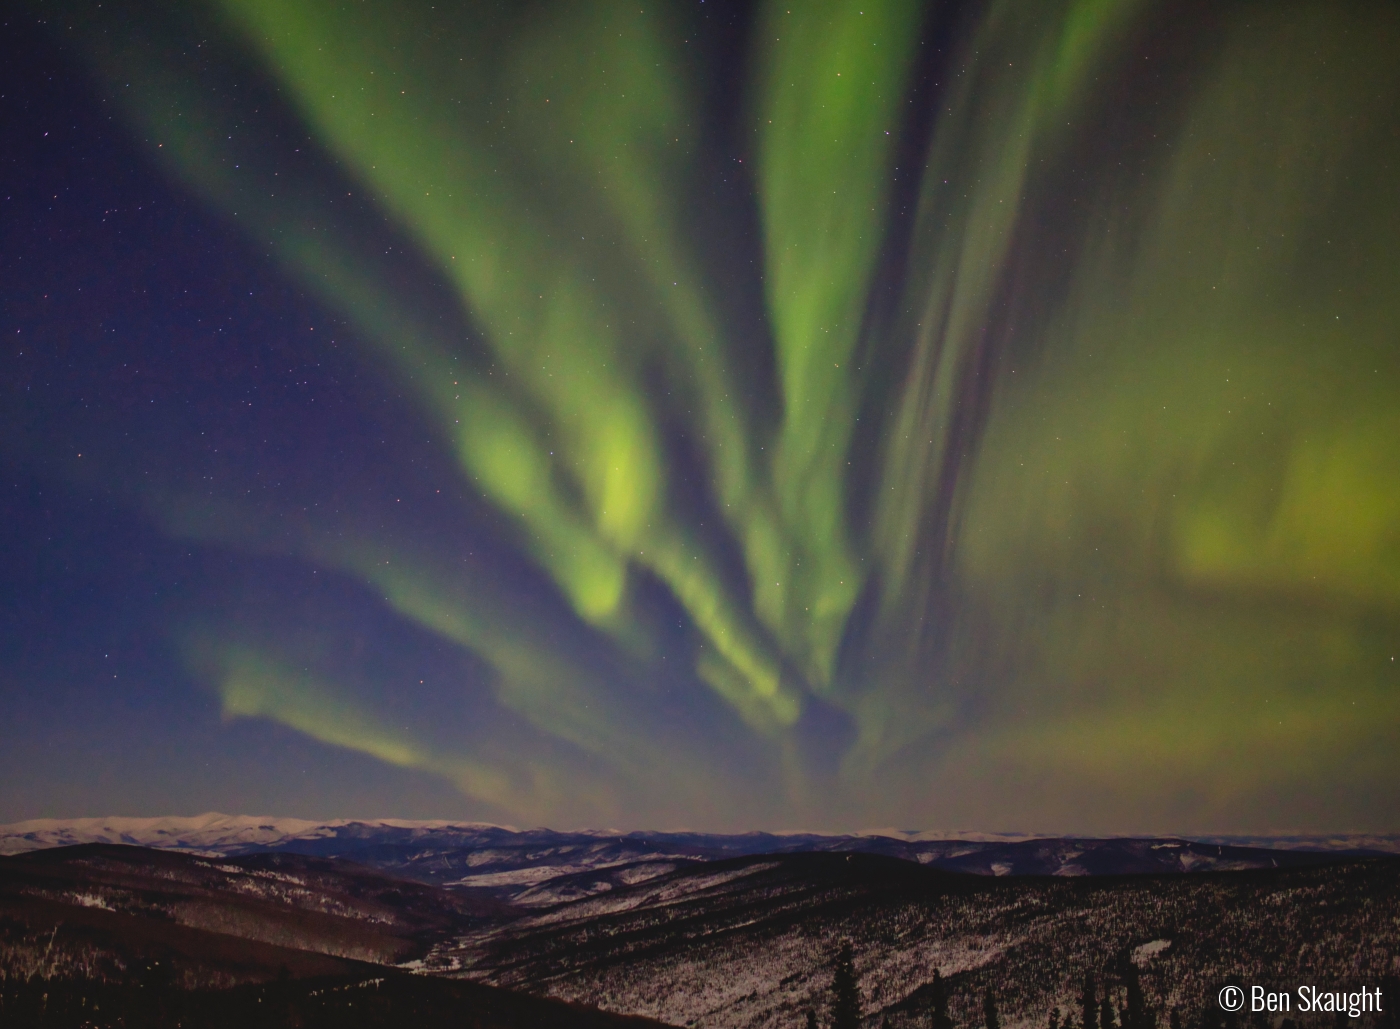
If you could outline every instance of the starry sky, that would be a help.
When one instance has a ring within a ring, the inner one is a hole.
[[[523,0],[450,4],[420,0],[168,0],[97,5],[59,0],[7,7],[0,41],[0,818],[225,811],[320,817],[446,817],[571,827],[846,830],[882,826],[1073,833],[1395,830],[1400,807],[1400,9],[1386,2],[758,0]]]

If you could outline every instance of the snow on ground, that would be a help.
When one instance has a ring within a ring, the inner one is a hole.
[[[756,864],[706,875],[689,876],[656,885],[654,888],[629,890],[616,896],[596,896],[547,911],[517,923],[520,927],[582,921],[643,906],[663,905],[693,894],[725,884],[737,879],[777,867],[776,863],[761,862]]]
[[[677,866],[670,862],[658,862],[635,865],[618,872],[617,879],[625,885],[633,885],[675,871]]]
[[[1206,835],[1189,837],[1200,842],[1225,845],[1319,851],[1360,850],[1370,850],[1389,853],[1400,853],[1400,834],[1338,834],[1324,835],[1299,833],[1293,834],[1259,835]]]
[[[0,856],[46,848],[91,843],[126,844],[197,852],[213,856],[223,856],[252,848],[272,846],[296,839],[313,839],[332,835],[350,825],[366,829],[455,830],[466,832],[494,829],[517,830],[483,823],[460,823],[440,820],[420,821],[390,819],[317,821],[303,819],[221,814],[214,812],[188,817],[157,817],[147,818],[113,817],[66,819],[36,819],[0,826]]]
[[[712,1029],[772,1029],[801,1024],[807,1008],[823,1009],[827,1002],[831,959],[845,934],[843,926],[802,924],[765,938],[761,949],[729,946],[724,939],[699,939],[665,957],[599,977],[584,969],[572,969],[544,987],[544,992],[559,999],[600,1006],[608,1010],[649,1017],[675,1025],[702,1025]],[[865,1010],[869,1013],[901,1000],[928,981],[935,968],[948,975],[994,963],[1012,942],[993,938],[956,940],[930,934],[920,918],[912,917],[884,947],[857,948],[857,964]]]
[[[584,838],[604,843],[625,837],[663,842],[670,833],[652,832],[630,833],[608,829],[556,832],[542,828],[525,832],[508,826],[443,820],[361,819],[324,820],[224,814],[213,812],[189,817],[37,819],[0,826],[0,855],[15,854],[37,849],[87,843],[129,844],[226,856],[302,841],[334,839],[372,841],[378,836],[403,836],[405,829],[416,841],[435,836],[454,850],[474,850],[472,865],[522,859],[510,849],[516,840],[554,839],[573,844]],[[753,845],[808,836],[818,850],[822,840],[835,841],[881,838],[907,845],[937,844],[941,857],[954,858],[989,844],[1010,844],[1054,837],[1055,833],[985,832],[883,828],[850,834],[786,831],[741,834],[679,833],[698,845],[712,845],[736,854],[759,852],[742,846],[749,837]],[[1197,841],[1227,845],[1322,851],[1366,849],[1400,854],[1400,834],[1299,834],[1235,836],[1190,836]],[[934,860],[920,852],[918,860]],[[548,858],[547,851],[532,856]]]
[[[596,868],[586,865],[538,865],[470,875],[444,885],[455,887],[474,887],[533,886],[554,878],[595,870]]]
[[[1157,939],[1133,948],[1132,958],[1135,963],[1141,965],[1145,963],[1153,957],[1171,947],[1171,941],[1167,939]]]

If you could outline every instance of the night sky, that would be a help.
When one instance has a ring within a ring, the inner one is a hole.
[[[446,817],[571,827],[843,830],[884,826],[1077,833],[1395,830],[1400,812],[1400,10],[1394,2],[1230,3],[1076,0],[706,2],[330,0],[8,4],[0,40],[0,818],[225,811],[310,817]]]

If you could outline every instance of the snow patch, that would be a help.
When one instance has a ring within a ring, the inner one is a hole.
[[[112,911],[116,910],[107,899],[97,894],[89,893],[77,893],[69,895],[72,901],[83,907]]]
[[[1171,946],[1171,941],[1167,939],[1158,939],[1138,946],[1132,952],[1132,959],[1135,964],[1144,964],[1152,958],[1166,950]]]

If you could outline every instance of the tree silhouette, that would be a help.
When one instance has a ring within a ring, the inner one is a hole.
[[[992,989],[988,987],[985,992],[983,1003],[984,1023],[985,1029],[1001,1029],[999,1018]]]
[[[1097,985],[1092,972],[1086,972],[1084,979],[1082,992],[1080,1000],[1082,1029],[1098,1029],[1098,1012]]]
[[[1222,1029],[1224,1022],[1221,1010],[1213,1000],[1205,1004],[1201,1012],[1199,1024],[1200,1029]]]
[[[1059,1008],[1055,1007],[1049,1015],[1048,1025],[1048,1029],[1060,1029],[1060,1017],[1061,1013]]]
[[[936,969],[931,985],[931,990],[933,998],[933,1006],[931,1024],[931,1029],[953,1029],[953,1022],[948,1013],[948,1002],[947,983],[942,977],[940,971]]]
[[[1148,1008],[1142,989],[1139,970],[1128,951],[1124,949],[1119,956],[1119,973],[1125,985],[1125,1000],[1121,1015],[1122,1029],[1156,1029],[1156,1014]]]
[[[834,965],[832,987],[832,1029],[859,1029],[861,1009],[859,987],[854,967],[852,945],[847,941],[842,944]]]
[[[815,1011],[809,1008],[806,1012],[806,1029],[818,1029],[817,1017]]]

